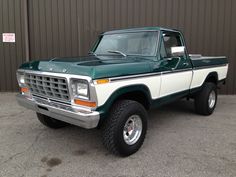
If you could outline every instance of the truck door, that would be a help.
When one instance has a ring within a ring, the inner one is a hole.
[[[162,69],[161,82],[160,97],[171,95],[176,93],[183,94],[188,92],[189,90],[192,78],[192,68],[190,60],[187,55],[186,50],[178,55],[178,53],[174,55],[173,53],[174,49],[184,49],[184,41],[180,33],[176,32],[168,31],[162,31],[161,37],[160,40],[160,64]]]

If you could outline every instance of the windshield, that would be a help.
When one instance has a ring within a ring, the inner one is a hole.
[[[133,55],[150,56],[154,56],[156,55],[157,45],[158,32],[148,31],[150,32],[136,32],[128,33],[112,34],[104,35],[101,37],[99,42],[95,50],[94,49],[94,54],[99,55]]]

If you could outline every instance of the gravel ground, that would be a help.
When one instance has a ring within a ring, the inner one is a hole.
[[[14,93],[2,93],[0,96],[0,177],[73,177],[94,176],[113,177],[111,176],[128,177],[144,177],[148,176],[163,177],[236,177],[236,96],[220,96],[217,107],[214,114],[208,117],[200,116],[195,114],[192,102],[183,100],[160,108],[149,112],[150,117],[149,122],[149,126],[145,142],[141,149],[135,154],[126,158],[116,157],[106,151],[101,142],[101,133],[98,129],[86,130],[78,127],[72,126],[57,130],[52,130],[45,127],[39,123],[34,112],[25,109],[17,105]]]

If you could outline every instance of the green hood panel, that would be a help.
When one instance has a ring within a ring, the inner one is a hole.
[[[136,74],[151,72],[153,64],[155,57],[136,57],[130,56],[126,57],[116,56],[105,56],[101,57],[89,56],[88,57],[72,58],[56,58],[48,60],[32,61],[21,65],[20,69],[39,71],[45,72],[62,73],[80,75],[88,76],[94,79],[111,77]]]

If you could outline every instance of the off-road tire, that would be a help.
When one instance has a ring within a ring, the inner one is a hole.
[[[211,115],[213,112],[217,103],[217,88],[216,84],[210,82],[206,82],[203,86],[203,87],[199,93],[195,96],[195,107],[196,113],[200,114],[201,115]],[[215,103],[213,107],[210,107],[208,101],[210,94],[212,91],[215,92],[216,99],[215,97]]]
[[[102,128],[103,135],[102,136],[104,146],[112,153],[116,155],[123,156],[128,156],[136,152],[142,145],[144,141],[146,133],[147,127],[147,118],[148,116],[146,111],[144,107],[139,103],[135,101],[129,100],[120,100],[115,103],[112,107],[109,116],[104,122]],[[141,118],[142,124],[142,131],[140,136],[136,143],[132,145],[128,145],[125,141],[123,136],[123,132],[124,126],[129,117],[133,115],[137,115]]]
[[[54,129],[57,129],[62,128],[68,125],[68,123],[58,120],[55,119],[45,115],[38,113],[36,113],[39,121],[44,125],[47,127]]]

